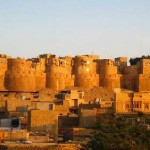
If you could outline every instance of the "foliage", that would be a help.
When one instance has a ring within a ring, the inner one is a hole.
[[[130,58],[129,63],[130,61],[130,65],[135,65],[142,59],[150,59],[150,55],[146,56],[138,57],[134,58]]]
[[[105,120],[105,118],[101,118],[99,121],[99,125],[95,128],[96,130],[91,140],[87,145],[87,149],[94,150],[149,150],[150,148],[150,138],[149,140],[150,135],[150,131],[149,131],[145,129],[141,126],[132,125],[128,125],[125,120],[126,119],[121,117],[119,118],[110,118]]]

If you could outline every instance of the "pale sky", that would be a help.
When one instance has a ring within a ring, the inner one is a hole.
[[[73,56],[77,55],[94,54],[100,55],[101,58],[113,58],[121,56],[134,57],[150,54],[150,0],[0,0],[0,53],[5,53],[14,57],[23,57],[27,58],[36,57],[40,54],[49,53],[55,54],[58,56],[62,56],[69,55]]]

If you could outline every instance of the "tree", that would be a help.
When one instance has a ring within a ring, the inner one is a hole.
[[[136,65],[140,60],[145,59],[150,59],[150,55],[145,56],[143,55],[144,56],[134,58],[130,58],[129,63],[130,61],[130,65]]]
[[[95,132],[92,137],[90,142],[88,142],[87,147],[87,149],[96,150],[149,150],[150,148],[150,138],[149,140],[150,135],[150,131],[148,131],[142,127],[140,126],[135,126],[129,125],[126,123],[126,119],[123,117],[121,117],[117,118],[109,118],[109,121],[105,121],[105,119],[106,118],[101,118],[100,121],[103,121],[105,122],[99,122],[96,128],[95,127]]]

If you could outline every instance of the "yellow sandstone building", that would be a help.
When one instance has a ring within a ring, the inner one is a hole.
[[[132,114],[142,112],[145,114],[150,114],[150,91],[148,92],[141,92],[125,91],[116,91],[115,94],[115,108],[116,114]]]

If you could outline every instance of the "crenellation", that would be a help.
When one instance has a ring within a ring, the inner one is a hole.
[[[118,73],[122,73],[125,67],[127,67],[127,57],[117,57],[119,58],[115,58],[115,62],[114,63],[118,68]]]
[[[139,62],[141,63],[139,64],[141,68],[140,69],[140,73],[143,74],[150,74],[150,59],[143,59]]]

